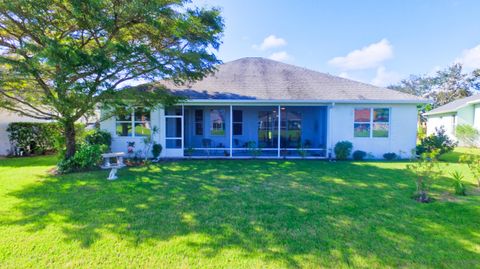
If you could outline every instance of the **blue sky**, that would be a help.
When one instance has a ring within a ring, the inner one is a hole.
[[[195,5],[221,7],[225,22],[225,31],[222,45],[218,53],[219,58],[225,62],[248,56],[259,56],[278,60],[311,69],[383,86],[396,82],[410,74],[427,74],[456,62],[462,62],[469,70],[480,67],[480,1],[444,0],[352,1],[288,0],[194,0]]]

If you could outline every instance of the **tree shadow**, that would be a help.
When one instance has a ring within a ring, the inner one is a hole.
[[[106,171],[73,174],[65,176],[47,176],[45,180],[9,194],[23,201],[16,206],[22,216],[0,219],[0,224],[24,225],[32,233],[53,225],[61,225],[66,241],[80,243],[81,247],[88,248],[103,237],[105,231],[113,234],[135,246],[169,240],[175,237],[197,234],[205,236],[205,240],[188,239],[188,249],[214,259],[225,250],[238,249],[242,255],[279,262],[287,267],[301,267],[306,263],[322,266],[358,266],[367,261],[374,261],[382,267],[413,267],[420,266],[435,267],[474,266],[480,262],[478,248],[472,247],[480,245],[480,236],[478,232],[480,211],[477,197],[466,203],[437,202],[430,204],[420,204],[410,199],[414,186],[411,174],[397,164],[305,161],[238,160],[233,161],[203,160],[164,163],[147,167],[123,169],[119,173],[120,179],[114,182],[106,181]]]

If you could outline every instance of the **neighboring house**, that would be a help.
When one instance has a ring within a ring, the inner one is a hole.
[[[0,108],[0,156],[5,156],[11,154],[12,148],[8,135],[7,129],[9,124],[15,122],[52,122],[47,120],[41,120],[29,117],[19,115],[15,113]],[[82,118],[77,122],[85,124],[87,130],[93,128],[96,122],[97,124],[99,120],[99,115],[100,113],[97,108],[94,115],[87,118]]]
[[[427,118],[427,135],[435,133],[437,128],[443,127],[448,135],[452,138],[456,140],[455,133],[456,126],[466,124],[470,125],[480,130],[480,94],[457,100],[432,110],[424,114]]]
[[[347,140],[352,142],[355,150],[363,150],[379,158],[386,152],[402,153],[402,157],[408,157],[416,142],[417,122],[417,104],[427,102],[426,100],[415,96],[346,79],[262,58],[243,58],[219,66],[217,72],[200,81],[188,85],[180,86],[167,82],[158,82],[164,85],[174,94],[187,97],[186,101],[171,108],[146,111],[140,108],[128,115],[119,115],[101,122],[101,128],[110,132],[113,136],[112,151],[127,151],[127,142],[135,142],[135,151],[143,149],[143,137],[150,135],[151,126],[155,126],[160,130],[154,137],[155,141],[163,146],[162,157],[237,157],[242,158],[255,156],[275,158],[286,157],[300,157],[305,151],[310,158],[325,158],[330,157],[337,142]],[[155,90],[156,85],[140,85],[137,90]]]
[[[28,117],[20,116],[16,114],[6,110],[0,109],[0,156],[4,156],[10,154],[11,148],[11,144],[8,137],[8,132],[6,131],[8,127],[8,124],[12,122],[45,122],[45,121],[32,118]]]

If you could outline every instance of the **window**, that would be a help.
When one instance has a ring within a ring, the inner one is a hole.
[[[373,111],[373,121],[372,136],[375,137],[388,137],[389,133],[389,109],[387,108],[374,108]]]
[[[390,109],[386,108],[359,108],[354,110],[354,137],[389,137],[389,131]]]
[[[211,110],[210,113],[211,131],[211,135],[214,135],[221,136],[225,135],[225,111],[223,110]]]
[[[149,136],[151,135],[150,116],[150,111],[143,108],[135,108],[132,112],[121,115],[116,116],[116,132],[117,136],[132,137],[138,137]]]
[[[203,135],[203,110],[198,109],[196,110],[195,111],[194,119],[195,125],[195,135]]]
[[[370,137],[370,117],[371,109],[367,108],[363,108],[361,109],[355,109],[354,122],[354,136],[357,137]]]
[[[240,110],[233,110],[233,135],[242,135],[243,133],[243,112]]]

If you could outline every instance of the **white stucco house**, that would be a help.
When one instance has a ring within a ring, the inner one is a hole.
[[[402,153],[402,157],[408,157],[416,142],[417,126],[417,104],[428,102],[424,99],[411,95],[322,73],[291,65],[262,58],[242,58],[219,66],[216,72],[200,81],[186,85],[175,85],[167,81],[139,86],[138,90],[153,90],[161,84],[167,87],[171,93],[186,97],[185,101],[173,107],[156,109],[150,112],[139,107],[127,115],[117,115],[101,122],[100,127],[113,135],[112,151],[126,152],[129,143],[135,142],[135,150],[142,149],[143,137],[151,135],[152,128],[156,126],[159,132],[152,137],[163,146],[162,157],[199,157],[244,158],[251,157],[253,152],[261,158],[298,158],[302,150],[307,153],[307,158],[326,158],[331,157],[336,142],[347,140],[353,143],[354,150],[363,150],[379,158],[386,152]]]
[[[455,133],[456,126],[467,124],[472,126],[479,130],[480,130],[480,95],[474,95],[472,96],[457,100],[432,110],[424,114],[427,118],[427,135],[435,133],[437,128],[443,127],[448,135],[452,138],[456,140]]]

